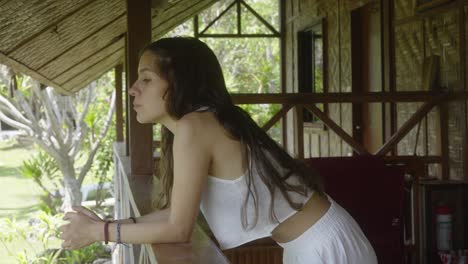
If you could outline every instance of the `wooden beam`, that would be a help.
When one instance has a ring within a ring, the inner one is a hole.
[[[395,83],[394,74],[395,70],[394,55],[394,38],[393,15],[393,0],[381,0],[381,28],[382,66],[382,87],[384,92],[394,92]],[[395,115],[395,107],[393,103],[387,104],[382,102],[382,118],[384,126],[382,130],[382,139],[384,142],[390,139],[391,135],[394,133]]]
[[[362,51],[367,48],[362,45],[368,44],[363,41],[365,34],[363,27],[364,23],[363,18],[365,12],[363,7],[351,11],[351,78],[351,87],[353,95],[359,95],[365,92],[363,76],[364,70],[364,66],[368,62],[362,57],[366,54]],[[363,110],[364,108],[362,103],[352,103],[352,114],[351,112],[352,120],[352,136],[355,141],[363,146],[364,141],[363,136],[365,127],[364,129],[363,117],[364,119]]]
[[[401,127],[396,133],[392,135],[392,136],[374,155],[386,155],[388,151],[390,151],[395,145],[399,143],[402,138],[418,123],[421,122],[422,118],[427,115],[432,108],[440,101],[435,100],[427,102],[416,111]]]
[[[160,14],[154,17],[153,22],[153,39],[157,39],[168,32],[173,28],[178,25],[182,23],[192,16],[209,7],[219,0],[206,0],[196,1],[188,0],[186,1],[180,1],[176,3],[176,4],[165,10]]]
[[[123,66],[122,64],[118,64],[115,68],[115,78],[116,98],[115,96],[116,104],[116,141],[119,142],[123,142],[123,97],[122,99],[123,91],[122,76],[123,70]]]
[[[244,5],[249,11],[269,29],[273,34],[278,35],[280,34],[275,28],[260,15],[249,5],[243,0],[240,0],[240,4]]]
[[[390,93],[384,92],[368,92],[357,95],[350,93],[303,93],[299,94],[295,93],[271,94],[230,94],[235,104],[302,104],[325,103],[347,103],[394,102],[427,102],[439,98],[443,101],[458,100],[464,100],[468,99],[468,92],[439,93],[427,92],[394,92]]]
[[[151,2],[146,0],[127,0],[127,72],[127,91],[138,78],[139,51],[151,42]],[[136,119],[136,113],[133,109],[133,103],[134,97],[130,96],[127,99],[127,106],[129,113],[128,117],[129,127],[129,146],[131,173],[132,177],[142,176],[149,177],[153,174],[152,129],[152,124],[140,124]]]
[[[203,34],[215,23],[226,13],[237,3],[234,1],[224,10],[208,24],[199,34]]]
[[[466,54],[466,42],[465,21],[466,17],[465,16],[465,11],[463,7],[458,11],[459,15],[458,19],[459,29],[459,39],[460,61],[460,85],[461,83],[460,91],[466,91]],[[464,114],[462,120],[463,156],[463,168],[464,180],[468,180],[468,122],[468,118],[467,100],[461,103],[464,109]]]
[[[278,34],[209,34],[201,33],[200,32],[199,37],[208,38],[241,38],[239,37],[246,38],[278,38],[281,36]]]
[[[429,10],[420,13],[416,13],[415,15],[396,20],[394,24],[396,26],[412,23],[419,21],[425,18],[429,18],[442,13],[459,9],[463,10],[465,5],[468,5],[468,0],[456,0],[449,3],[432,8]]]
[[[304,159],[304,132],[303,109],[303,105],[299,105],[295,107],[296,113],[296,139],[297,145],[296,149],[297,153],[297,157],[296,158],[300,159]]]
[[[286,59],[286,46],[287,42],[286,37],[286,0],[280,0],[280,11],[279,9],[280,15],[280,81],[281,85],[280,89],[281,93],[286,93],[286,66],[287,68]],[[287,148],[286,143],[287,145],[287,117],[282,119],[282,144],[284,148]],[[324,78],[326,77],[324,74]],[[282,105],[285,106],[285,104]]]
[[[442,158],[442,180],[448,180],[449,178],[449,174],[450,170],[449,165],[449,142],[448,138],[449,134],[448,127],[448,121],[449,117],[448,108],[448,103],[444,102],[439,105],[439,110],[440,116],[439,114],[440,122],[440,155]]]
[[[385,156],[384,159],[387,160],[397,161],[402,160],[402,161],[411,160],[415,160],[420,161],[426,164],[442,163],[442,159],[441,156],[428,156],[430,155],[422,156],[410,155],[406,156],[402,155],[399,156]]]
[[[305,108],[315,115],[321,120],[323,121],[325,125],[331,129],[333,131],[343,140],[355,151],[360,155],[370,155],[370,154],[362,145],[357,142],[349,135],[339,126],[324,113],[314,105],[304,105]]]
[[[271,119],[262,126],[262,128],[264,131],[268,131],[280,118],[284,117],[287,113],[293,106],[291,105],[284,105]]]

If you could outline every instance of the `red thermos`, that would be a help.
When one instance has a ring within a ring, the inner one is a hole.
[[[436,227],[437,249],[440,250],[452,250],[452,214],[451,210],[448,206],[444,205],[440,205],[436,207]]]

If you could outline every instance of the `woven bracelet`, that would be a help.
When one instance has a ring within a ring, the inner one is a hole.
[[[107,245],[109,241],[109,224],[112,222],[110,221],[106,221],[104,225],[104,236],[105,244]]]
[[[119,244],[121,244],[121,230],[120,232],[121,227],[121,223],[117,223],[117,239],[116,243]]]

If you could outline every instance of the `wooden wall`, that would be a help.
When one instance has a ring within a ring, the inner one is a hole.
[[[356,7],[355,1],[325,0],[317,0],[313,1],[301,0],[286,1],[286,82],[287,92],[298,92],[297,69],[297,32],[305,29],[317,23],[321,18],[325,18],[327,24],[328,48],[327,52],[328,68],[328,92],[351,92],[351,84],[352,80],[351,71],[351,18],[350,13],[352,9]],[[305,151],[305,156],[308,157],[320,154],[320,156],[344,156],[351,155],[352,151],[350,147],[345,143],[334,133],[327,130],[304,133]],[[347,103],[341,104],[328,104],[329,116],[348,133],[351,134],[352,129],[351,114],[351,104]],[[295,139],[296,140],[292,130],[288,134],[288,150],[293,151]],[[292,126],[296,120],[291,112],[288,119],[288,126]],[[367,1],[360,1],[362,4]]]
[[[422,91],[422,76],[424,59],[432,54],[441,56],[440,80],[442,89],[457,90],[466,89],[465,80],[467,67],[461,64],[466,62],[466,43],[465,39],[467,28],[468,5],[464,5],[465,1],[454,0],[445,5],[421,12],[415,11],[414,0],[393,0],[394,38],[394,77],[396,91]],[[286,0],[286,24],[285,28],[286,40],[286,92],[298,92],[297,65],[297,32],[311,26],[324,17],[327,23],[328,47],[327,51],[328,67],[328,92],[352,92],[351,12],[367,4],[380,11],[380,1],[316,0]],[[467,160],[466,137],[466,126],[468,118],[466,111],[467,102],[459,101],[447,103],[447,123],[441,122],[439,108],[434,109],[421,124],[418,140],[416,143],[417,126],[398,144],[396,155],[413,155],[416,151],[416,155],[440,155],[445,151],[448,155],[448,162],[447,178],[456,179],[464,179],[463,167]],[[351,152],[349,146],[328,130],[310,132],[304,131],[305,156],[348,156]],[[329,109],[329,116],[347,132],[352,135],[352,104],[330,104]],[[397,103],[396,108],[396,129],[406,121],[419,107],[421,103]],[[367,126],[374,126],[372,137],[372,148],[383,140],[382,132],[385,128],[375,128],[375,122],[368,121]],[[371,91],[382,91],[381,87],[377,85],[382,77],[372,73],[369,79],[372,84]],[[443,174],[440,164],[429,165],[429,174],[441,178]],[[293,130],[289,129],[287,146],[290,151],[294,151],[296,139]],[[380,67],[382,62],[376,52],[371,52],[371,63]],[[293,127],[295,120],[294,113],[289,113],[287,126]],[[448,135],[446,145],[440,137],[440,131],[445,129]],[[370,29],[371,34],[378,34],[380,39],[380,33]],[[373,106],[370,112],[380,109]],[[382,125],[389,124],[389,120],[385,120]]]
[[[448,5],[439,7],[440,11],[431,16],[420,16],[425,12],[415,12],[413,0],[394,0],[395,22],[395,39],[396,87],[398,91],[420,90],[424,58],[433,54],[440,56],[440,80],[442,89],[456,90],[462,90],[466,88],[461,73],[462,69],[461,58],[466,46],[461,46],[462,39],[465,35],[461,30],[466,31],[466,6],[464,11],[454,4],[458,1],[453,1],[452,6]],[[448,145],[449,179],[463,179],[463,165],[465,149],[464,137],[466,138],[466,102],[457,101],[448,103]],[[439,110],[437,109],[432,111],[421,127],[423,132],[417,145],[417,154],[422,155],[439,155],[443,146],[439,137],[439,128],[443,128],[443,123],[440,123]],[[398,146],[398,154],[408,154],[414,151],[416,129],[414,129]],[[417,104],[398,104],[398,123],[404,122],[412,112],[416,110]],[[429,170],[429,174],[440,177],[442,173],[439,165],[432,165]]]

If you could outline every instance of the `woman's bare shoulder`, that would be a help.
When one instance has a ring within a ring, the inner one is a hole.
[[[209,112],[193,112],[185,115],[177,121],[177,133],[182,134],[188,135],[195,136],[200,140],[206,139],[207,140],[214,140],[220,131],[221,126],[215,117],[213,113]]]

